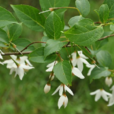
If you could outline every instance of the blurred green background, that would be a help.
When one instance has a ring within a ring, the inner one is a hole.
[[[43,90],[46,83],[48,79],[49,73],[45,73],[46,65],[46,64],[33,64],[35,67],[35,69],[29,71],[24,77],[22,81],[19,80],[18,75],[15,79],[13,75],[9,75],[9,70],[4,66],[0,66],[0,114],[114,114],[114,110],[113,106],[111,107],[107,107],[107,103],[101,99],[96,103],[94,100],[94,96],[90,96],[90,92],[94,91],[95,90],[104,86],[104,88],[105,90],[109,91],[109,87],[105,86],[104,85],[104,79],[103,77],[100,81],[96,80],[94,82],[90,83],[89,77],[87,77],[87,75],[85,80],[81,80],[77,78],[73,81],[73,85],[71,88],[75,94],[74,97],[73,97],[68,94],[69,102],[67,108],[64,109],[63,107],[59,110],[57,106],[58,98],[59,100],[59,95],[57,94],[53,96],[51,95],[54,90],[58,87],[60,83],[59,81],[55,79],[52,83],[52,87],[51,91],[47,94],[44,94]],[[33,6],[40,9],[39,0],[0,0],[0,5],[13,12],[10,6],[10,4],[24,4]],[[21,37],[29,39],[31,41],[37,41],[41,39],[42,35],[42,33],[38,33],[31,30],[24,26],[23,31]],[[89,0],[91,4],[91,11],[88,17],[89,17],[95,21],[98,21],[98,17],[94,11],[94,9],[98,9],[99,7],[103,2],[103,0]],[[65,19],[66,25],[70,17],[77,15],[77,11],[73,10],[67,10],[65,14]],[[109,46],[111,42],[112,43],[113,43],[112,39],[111,39],[109,44],[103,47],[111,52],[113,51],[113,48]],[[71,0],[70,6],[74,6],[74,4],[75,0]],[[88,72],[86,68],[84,72]]]

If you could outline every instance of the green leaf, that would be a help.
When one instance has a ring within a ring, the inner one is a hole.
[[[22,24],[20,23],[15,23],[17,24],[12,24],[8,26],[9,32],[8,30],[10,41],[17,39],[21,34],[22,32]]]
[[[102,4],[99,9],[99,13],[100,21],[104,23],[106,22],[109,16],[109,8],[107,4]]]
[[[79,10],[82,15],[83,17],[84,15],[84,17],[88,15],[90,11],[90,4],[88,0],[76,0],[76,6]]]
[[[56,7],[64,7],[69,5],[70,1],[71,0],[38,0],[40,1],[40,5],[42,9],[42,11],[49,10],[49,8]],[[58,14],[62,13],[66,11],[66,9],[61,9],[54,11]],[[50,12],[46,12],[48,13],[44,13],[48,15]]]
[[[109,17],[110,18],[114,18],[114,3],[110,10]]]
[[[62,48],[66,43],[65,42],[61,42],[56,40],[48,40],[45,48],[44,49],[44,56],[46,57],[51,54],[55,52],[57,52],[61,50]]]
[[[0,29],[0,42],[6,43],[10,42],[9,41],[7,34],[4,30]]]
[[[113,4],[114,6],[114,0],[104,0],[104,4],[107,4],[109,6],[109,10],[112,6]]]
[[[112,59],[110,54],[109,53],[109,52],[101,50],[102,51],[99,51],[96,55],[97,60],[100,65],[106,67],[110,67],[112,63]]]
[[[74,42],[74,43],[82,46],[86,46],[90,45],[102,37],[103,33],[104,33],[103,28],[104,27],[99,26],[95,28],[96,29],[88,30],[93,27],[94,28],[94,26],[91,27],[91,26],[86,27],[88,26],[82,26],[75,24],[77,25],[75,25],[70,29],[64,33],[68,39],[72,42]]]
[[[106,68],[97,67],[95,68],[94,68],[90,76],[91,79],[100,79],[102,77],[106,77],[110,75],[111,73],[112,72],[108,71],[108,68],[104,67]]]
[[[71,84],[72,77],[71,70],[71,66],[69,62],[70,61],[65,61],[67,60],[60,62],[59,63],[55,65],[54,69],[54,73],[57,78],[63,83],[67,85],[67,84]]]
[[[84,19],[81,15],[80,16],[76,16],[71,18],[68,23],[71,27],[75,25],[76,23],[77,25],[80,20]]]
[[[52,13],[47,17],[45,24],[45,30],[47,34],[48,37],[52,39],[56,39],[60,38],[61,34],[61,32],[63,29],[63,24],[61,20],[58,15],[54,12],[50,12]]]
[[[114,24],[112,25],[110,25],[110,30],[113,31],[114,31]]]
[[[25,48],[25,47],[31,43],[29,40],[23,38],[19,38],[17,39],[12,41],[16,46],[19,51],[20,51]],[[25,51],[30,51],[34,50],[34,46],[32,45],[28,47]]]
[[[56,59],[56,55],[52,55],[47,57],[45,60],[44,55],[44,48],[43,47],[36,49],[36,50],[29,54],[29,59],[34,62],[38,63],[42,63],[51,62],[55,60]]]
[[[39,10],[31,6],[25,5],[11,5],[11,6],[15,12],[17,16],[20,20],[21,21],[28,27],[33,30],[38,31],[43,31],[44,29],[45,18],[44,17],[42,14],[39,14]]]
[[[41,40],[42,42],[46,42],[50,39],[46,36],[43,36]],[[44,47],[47,45],[44,43],[40,44]]]
[[[10,24],[15,23],[17,22],[15,18],[10,12],[5,9],[1,7],[0,8],[0,27],[3,27]]]

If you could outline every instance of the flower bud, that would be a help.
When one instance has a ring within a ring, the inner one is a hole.
[[[110,77],[106,77],[105,80],[106,85],[108,85],[110,87],[112,83],[112,78]]]
[[[46,84],[44,88],[44,92],[47,93],[50,91],[51,87],[51,85],[50,84]]]

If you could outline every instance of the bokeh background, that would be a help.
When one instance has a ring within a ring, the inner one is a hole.
[[[13,75],[9,75],[9,70],[5,68],[7,67],[5,66],[0,66],[0,114],[114,114],[114,106],[110,107],[107,107],[107,102],[106,102],[102,99],[101,99],[96,103],[94,100],[94,96],[90,96],[90,92],[102,87],[106,90],[110,92],[108,87],[104,85],[104,77],[100,80],[95,80],[94,82],[90,83],[90,81],[87,75],[85,80],[81,80],[77,78],[75,78],[73,82],[73,86],[71,88],[75,94],[74,97],[73,97],[68,94],[69,100],[68,106],[64,109],[63,107],[59,110],[57,106],[58,98],[59,100],[59,95],[57,94],[53,96],[51,95],[54,90],[58,87],[60,83],[59,81],[55,79],[52,83],[52,87],[51,91],[47,94],[44,94],[43,89],[48,79],[49,73],[45,73],[46,65],[47,64],[37,64],[33,63],[35,69],[29,71],[24,77],[22,81],[19,80],[18,75],[15,79]],[[0,0],[0,6],[1,6],[7,9],[12,12],[14,12],[13,11],[10,6],[12,4],[24,4],[33,6],[39,9],[40,9],[39,0]],[[37,41],[41,39],[42,37],[42,33],[38,33],[29,29],[25,26],[23,24],[23,32],[21,36],[22,38],[26,38],[30,40],[31,41]],[[95,21],[99,21],[97,15],[94,11],[94,9],[98,9],[101,4],[103,3],[103,0],[89,0],[91,5],[91,11],[88,17]],[[66,26],[68,21],[72,16],[77,16],[77,11],[73,10],[67,10],[65,14],[65,18]],[[107,49],[110,53],[113,53],[113,49],[114,48],[110,47],[111,43],[113,44],[114,41],[112,37],[106,45],[103,48]],[[71,0],[70,6],[74,6],[74,4],[75,0]],[[84,73],[86,73],[88,69],[85,69]]]

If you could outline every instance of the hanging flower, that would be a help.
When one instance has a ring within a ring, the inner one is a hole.
[[[54,67],[58,62],[59,61],[55,61],[47,65],[47,69],[46,72],[52,72],[52,71]]]
[[[47,83],[44,88],[44,92],[47,93],[50,91],[51,87],[51,85]]]
[[[110,87],[113,81],[111,77],[106,77],[105,80],[106,85],[108,85]]]
[[[74,95],[71,89],[65,85],[63,84],[61,84],[53,93],[52,95],[56,94],[59,90],[59,93],[60,97],[63,93],[63,87],[64,85],[64,89],[65,93],[66,91],[72,95]]]
[[[87,74],[89,76],[90,76],[92,71],[92,70],[97,66],[93,64],[93,65],[90,64],[86,64],[87,67],[90,68]]]
[[[111,96],[111,94],[102,89],[99,89],[95,91],[89,94],[92,95],[97,95],[95,97],[95,101],[98,101],[101,97],[106,101],[108,101],[108,96]]]
[[[88,64],[89,64],[87,60],[85,59],[89,59],[81,52],[83,51],[78,51],[78,53],[75,52],[71,54],[72,56],[72,60],[71,61],[73,66],[76,66],[76,64],[78,68],[82,73],[83,69],[83,63],[87,65]]]
[[[68,98],[65,93],[64,95],[63,93],[62,97],[61,95],[58,101],[58,108],[60,109],[63,104],[64,108],[67,106],[68,102]]]
[[[26,62],[27,58],[28,57],[23,56],[25,57],[20,57],[18,60],[17,57],[18,56],[12,55],[11,56],[12,59],[4,61],[3,64],[7,64],[7,68],[10,69],[10,73],[11,75],[14,71],[15,72],[15,76],[18,75],[19,75],[20,80],[22,80],[23,76],[24,76],[25,70],[29,70],[35,68],[31,66],[30,65],[30,61],[29,64],[27,60]],[[28,64],[26,64],[27,61]]]

